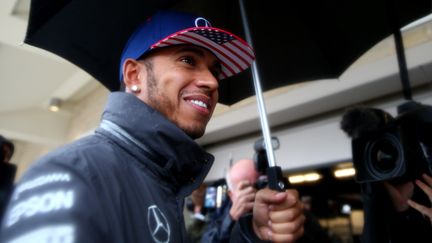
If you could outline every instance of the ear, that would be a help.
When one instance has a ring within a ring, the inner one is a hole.
[[[131,92],[131,86],[136,85],[140,87],[141,85],[140,75],[143,70],[146,72],[146,69],[142,67],[138,61],[133,59],[128,58],[124,63],[122,69],[123,67],[123,81],[125,84],[125,89],[127,92]]]

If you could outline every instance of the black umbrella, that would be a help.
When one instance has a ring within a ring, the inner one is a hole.
[[[112,0],[103,1],[91,0],[31,0],[30,13],[27,30],[24,42],[31,45],[50,51],[66,59],[86,71],[110,90],[115,90],[119,89],[118,74],[118,65],[121,51],[128,37],[136,27],[157,10],[171,5],[175,1],[165,0],[161,1],[155,0],[126,0],[122,1]]]
[[[379,41],[392,34],[392,28],[390,23],[388,2],[396,3],[397,9],[395,13],[399,21],[396,25],[400,27],[431,12],[431,0],[367,0],[299,1],[288,1],[284,7],[280,1],[270,0],[265,1],[248,0],[245,7],[255,48],[264,91],[298,82],[329,78],[337,78],[359,57]],[[121,51],[130,33],[149,16],[159,8],[174,8],[201,14],[211,20],[214,26],[225,28],[241,36],[244,31],[238,2],[230,0],[108,0],[104,1],[88,0],[32,0],[29,20],[25,43],[50,51],[70,61],[93,76],[110,90],[117,90],[119,86],[118,67]],[[251,72],[249,71],[222,82],[220,102],[229,105],[255,94],[251,81]]]
[[[367,0],[299,1],[290,1],[283,3],[273,0],[262,1],[256,0],[247,0],[242,12],[237,1],[227,0],[203,0],[199,1],[189,0],[107,0],[103,1],[87,0],[66,0],[60,1],[32,0],[27,34],[24,42],[47,50],[57,54],[72,62],[93,76],[110,90],[117,90],[119,86],[118,74],[121,51],[128,37],[138,25],[159,8],[173,8],[201,14],[212,21],[213,25],[244,36],[250,34],[256,53],[258,64],[255,62],[252,70],[225,80],[220,83],[220,103],[231,104],[255,94],[261,96],[261,84],[264,91],[298,82],[338,77],[358,58],[375,44],[393,33],[395,28],[399,28],[431,12],[431,0]],[[266,118],[261,120],[266,144],[271,142]],[[240,15],[247,12],[250,31],[244,27],[245,21]],[[265,115],[264,104],[260,103],[260,113],[262,119]],[[269,161],[274,163],[272,156],[272,149],[269,145],[270,155]],[[255,90],[251,83],[252,78],[255,82]]]

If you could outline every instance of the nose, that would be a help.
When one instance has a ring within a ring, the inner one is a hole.
[[[207,69],[208,70],[203,70],[199,76],[198,77],[197,82],[197,86],[198,86],[207,90],[212,91],[218,90],[219,84],[217,77],[209,70]]]

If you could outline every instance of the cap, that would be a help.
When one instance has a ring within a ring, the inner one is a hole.
[[[199,46],[207,49],[213,53],[220,61],[222,65],[222,71],[218,79],[224,79],[234,75],[243,71],[249,67],[255,59],[255,55],[253,50],[244,40],[229,32],[221,29],[212,27],[209,21],[202,17],[186,13],[164,10],[158,12],[141,25],[137,29],[128,40],[121,56],[120,69],[120,82],[123,78],[122,67],[127,58],[138,59],[148,52],[157,48],[183,44],[190,44]]]

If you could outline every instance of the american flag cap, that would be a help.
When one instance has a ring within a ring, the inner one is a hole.
[[[214,54],[220,61],[222,65],[222,71],[219,78],[221,80],[227,78],[243,71],[250,67],[255,59],[255,55],[253,49],[241,38],[227,31],[217,28],[212,27],[209,21],[202,17],[186,13],[170,11],[165,10],[158,12],[141,25],[132,35],[125,46],[121,57],[120,68],[120,82],[123,78],[122,69],[123,64],[127,58],[139,59],[140,57],[155,49],[175,45],[182,45],[187,44],[199,46],[205,48]]]

